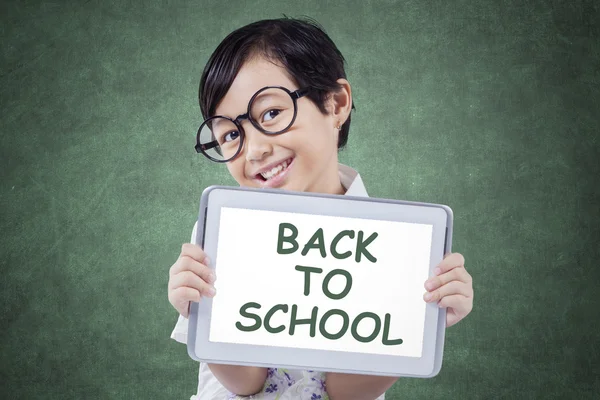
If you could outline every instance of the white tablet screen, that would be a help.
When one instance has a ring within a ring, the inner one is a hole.
[[[216,260],[217,294],[213,300],[209,338],[210,342],[218,342],[367,353],[421,358],[426,304],[423,300],[424,284],[428,277],[433,225],[222,207]]]

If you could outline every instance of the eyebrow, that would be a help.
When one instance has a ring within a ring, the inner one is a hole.
[[[271,97],[275,97],[274,95],[269,93],[265,91],[257,96],[254,100],[255,105],[256,104],[260,104],[261,101],[265,101],[267,98]],[[223,114],[222,114],[218,114],[214,116],[227,116]],[[247,113],[247,110],[243,113],[242,113],[243,115],[246,111]],[[242,114],[237,114],[240,115]]]
[[[272,94],[266,92],[268,91],[266,91],[262,93],[254,99],[254,104],[260,105],[260,102],[265,100],[270,97],[276,97]]]
[[[211,130],[213,131],[221,124],[223,124],[223,121],[220,119],[216,119],[211,122]]]

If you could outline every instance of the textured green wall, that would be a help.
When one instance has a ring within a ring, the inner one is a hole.
[[[599,281],[600,237],[600,6],[595,1],[355,1],[348,5],[318,1],[139,1],[46,2],[30,0],[0,5],[1,65],[0,89],[1,147],[0,225],[2,229],[0,297],[0,397],[10,399],[187,399],[196,389],[197,364],[187,356],[185,346],[168,339],[177,317],[167,298],[168,270],[190,235],[202,189],[211,184],[235,184],[224,167],[209,164],[192,149],[200,119],[197,88],[202,68],[217,44],[232,30],[262,18],[309,15],[320,21],[345,55],[356,107],[348,146],[340,160],[360,170],[371,196],[449,204],[455,212],[454,250],[463,254],[474,281],[475,305],[470,317],[448,330],[443,369],[434,380],[400,379],[386,399],[587,399],[600,391]]]

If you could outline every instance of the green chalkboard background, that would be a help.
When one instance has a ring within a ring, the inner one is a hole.
[[[472,314],[448,330],[443,371],[433,379],[402,379],[388,392],[387,399],[591,399],[600,392],[600,287],[600,5],[594,1],[356,1],[352,2],[296,1],[27,1],[2,2],[0,7],[1,69],[0,85],[1,145],[0,225],[2,230],[0,293],[0,397],[8,399],[188,399],[197,386],[197,364],[187,356],[186,347],[168,338],[178,316],[167,300],[168,270],[191,233],[202,188],[214,184],[235,185],[224,167],[207,163],[193,148],[200,117],[197,95],[200,74],[213,49],[230,31],[258,19],[306,15],[318,19],[345,55],[356,107],[348,146],[340,155],[342,161],[360,170],[371,196],[449,204],[455,212],[454,251],[462,253],[474,280],[475,304]]]

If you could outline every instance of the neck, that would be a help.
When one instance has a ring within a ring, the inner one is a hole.
[[[341,182],[338,175],[338,185],[337,183],[338,188],[336,190],[333,194],[344,195],[346,191],[346,190],[341,183]]]
[[[315,188],[314,192],[326,194],[330,194],[341,195],[345,194],[346,190],[343,186],[340,179],[339,173],[339,169],[338,164],[336,159],[335,165],[330,168],[323,174],[323,178],[319,187]]]

